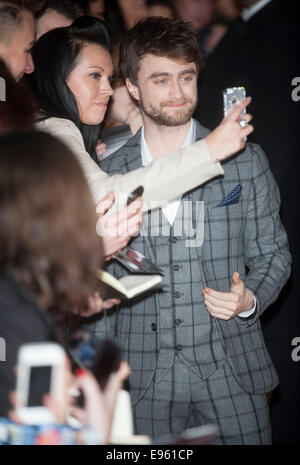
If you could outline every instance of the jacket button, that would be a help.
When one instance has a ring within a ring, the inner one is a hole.
[[[179,298],[181,296],[180,292],[176,291],[174,294],[175,299],[176,298]]]
[[[180,269],[179,265],[173,265],[172,269],[174,270],[172,271],[179,271],[179,267]]]
[[[177,351],[182,351],[183,350],[183,346],[181,345],[177,345],[176,347]]]
[[[154,323],[152,323],[151,326],[152,331],[157,331],[157,325]]]
[[[181,325],[182,321],[180,319],[176,319],[175,322],[176,325],[179,326]]]
[[[171,243],[176,243],[177,241],[177,237],[170,237],[169,240]]]

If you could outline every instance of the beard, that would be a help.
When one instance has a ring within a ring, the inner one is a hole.
[[[175,127],[184,125],[189,122],[193,114],[197,104],[197,99],[192,100],[188,98],[177,101],[173,101],[161,102],[160,106],[156,108],[153,104],[146,105],[140,96],[140,105],[142,110],[145,114],[149,118],[155,123],[159,126]],[[167,106],[174,104],[184,104],[187,106],[181,110],[174,110],[173,114],[168,113],[163,109]]]

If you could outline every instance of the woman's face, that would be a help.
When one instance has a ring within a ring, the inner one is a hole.
[[[113,72],[113,67],[110,53],[98,45],[94,44],[86,44],[81,51],[78,60],[77,65],[69,75],[66,82],[69,88],[75,97],[81,121],[85,124],[90,125],[95,125],[99,124],[103,121],[107,108],[110,97],[113,93],[110,82]]]

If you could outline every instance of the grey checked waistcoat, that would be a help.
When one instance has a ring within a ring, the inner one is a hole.
[[[190,237],[191,231],[184,231],[189,224],[195,231],[197,220],[197,210],[185,206],[192,202],[201,202],[202,191],[198,189],[192,194],[187,195],[183,198],[174,223],[171,227],[164,214],[160,210],[159,221],[160,228],[167,235],[159,235],[151,238],[155,262],[164,272],[164,283],[167,287],[164,292],[157,292],[153,304],[157,305],[157,323],[153,322],[152,330],[158,330],[160,342],[158,355],[156,379],[159,379],[172,364],[176,355],[191,369],[202,378],[206,378],[214,372],[225,358],[219,331],[215,322],[210,316],[204,304],[201,291],[206,285],[199,254],[200,247],[196,253],[195,247],[188,247],[188,243],[192,242],[195,238],[195,232]],[[149,213],[148,218],[148,233],[150,233],[151,218],[155,215]],[[145,240],[141,236],[140,240]]]
[[[138,400],[154,376],[155,382],[159,382],[173,364],[177,355],[195,374],[204,379],[218,369],[225,359],[220,334],[215,319],[211,318],[204,304],[201,291],[206,285],[198,250],[194,247],[190,247],[186,245],[196,237],[197,209],[189,209],[190,205],[202,202],[202,189],[198,189],[183,198],[174,223],[171,228],[162,211],[146,214],[140,236],[132,241],[131,246],[153,260],[164,272],[164,288],[154,290],[128,302],[122,302],[119,314],[110,313],[90,328],[98,338],[115,335],[123,349],[131,368],[130,384],[133,403]],[[148,351],[156,351],[156,365],[148,364],[147,352],[141,353],[140,348],[145,346],[144,338],[149,337]],[[107,269],[118,277],[128,274],[120,265],[115,263]],[[141,386],[141,372],[143,373],[144,382]],[[175,236],[176,231],[183,234]]]

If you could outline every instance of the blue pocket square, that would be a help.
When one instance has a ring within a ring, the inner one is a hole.
[[[239,202],[242,190],[242,186],[241,184],[237,184],[232,190],[221,202],[216,205],[216,207],[221,207],[236,204]]]

